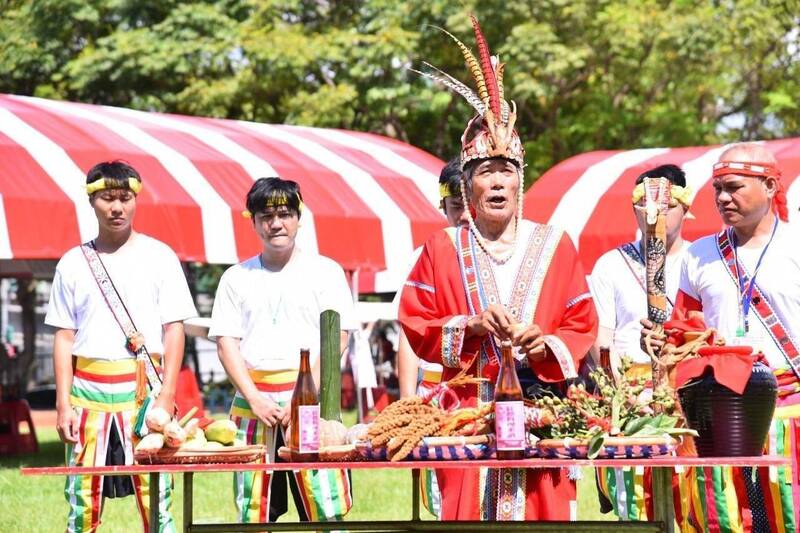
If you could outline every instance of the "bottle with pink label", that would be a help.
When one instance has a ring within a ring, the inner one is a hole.
[[[495,417],[496,455],[498,459],[523,459],[526,445],[526,433],[524,421],[524,407],[522,389],[516,371],[512,345],[510,341],[503,341],[501,345],[502,351],[502,358],[495,388]]]
[[[291,417],[289,445],[292,461],[301,462],[315,461],[319,460],[320,437],[320,408],[318,395],[311,371],[309,358],[310,354],[308,349],[301,349],[300,367],[291,402]]]

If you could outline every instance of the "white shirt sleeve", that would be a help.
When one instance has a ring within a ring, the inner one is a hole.
[[[695,278],[693,264],[695,259],[692,254],[692,249],[690,248],[688,252],[683,255],[681,262],[680,273],[679,290],[683,292],[687,295],[699,301],[700,297],[691,280]]]
[[[609,257],[603,256],[597,262],[589,279],[589,286],[599,319],[599,326],[615,330],[616,328],[616,309],[615,292],[613,284],[613,277],[609,271]]]
[[[208,338],[214,340],[224,336],[242,339],[245,331],[242,312],[242,301],[233,285],[237,265],[227,270],[221,278],[215,295]]]
[[[184,320],[198,315],[182,268],[177,256],[169,249],[164,260],[164,268],[161,272],[162,276],[158,292],[158,305],[161,323],[165,324]]]
[[[61,329],[66,329],[77,330],[77,316],[73,293],[73,288],[64,278],[59,268],[57,267],[51,287],[51,292],[47,312],[45,318],[45,324]]]
[[[356,318],[353,297],[347,282],[343,269],[336,263],[331,260],[327,275],[322,278],[326,280],[319,295],[320,311],[331,309],[337,311],[340,315],[340,328],[343,330],[359,330],[359,325]]]

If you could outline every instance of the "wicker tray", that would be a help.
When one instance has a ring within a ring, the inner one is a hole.
[[[134,457],[136,462],[140,464],[193,464],[216,463],[250,463],[266,457],[266,448],[262,445],[249,445],[245,446],[230,446],[220,449],[211,450],[195,449],[178,449],[164,448],[154,453],[137,452]]]
[[[605,440],[602,448],[596,458],[601,459],[626,458],[645,458],[673,454],[679,442],[671,437],[610,437]],[[588,457],[588,440],[565,438],[563,439],[546,439],[538,441],[537,446],[540,456],[544,458],[567,458],[582,459]]]
[[[491,457],[494,452],[494,435],[480,435],[467,437],[428,437],[424,438],[421,445],[414,448],[404,459],[409,460],[457,460],[486,459]],[[361,456],[368,460],[389,460],[387,447],[373,448],[369,441],[360,441],[355,446]]]
[[[321,448],[319,452],[319,461],[351,461],[360,460],[361,456],[356,449],[355,445],[350,444],[348,445],[327,446]],[[284,446],[279,448],[278,455],[283,461],[291,462],[290,448]]]

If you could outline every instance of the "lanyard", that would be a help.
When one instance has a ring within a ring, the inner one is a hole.
[[[729,240],[733,243],[734,258],[740,298],[740,315],[741,322],[737,332],[737,337],[742,337],[749,332],[749,314],[752,298],[753,288],[764,257],[768,249],[774,238],[778,225],[778,219],[776,218],[769,240],[762,251],[759,257],[753,274],[745,289],[746,277],[746,273],[741,272],[738,257],[738,244],[735,232],[730,228]]]

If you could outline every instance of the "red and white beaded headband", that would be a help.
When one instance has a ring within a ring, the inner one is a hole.
[[[781,178],[781,172],[775,165],[768,163],[736,162],[730,161],[714,163],[713,170],[713,178],[716,179],[725,175],[734,174],[757,177],[773,177],[777,179]]]

